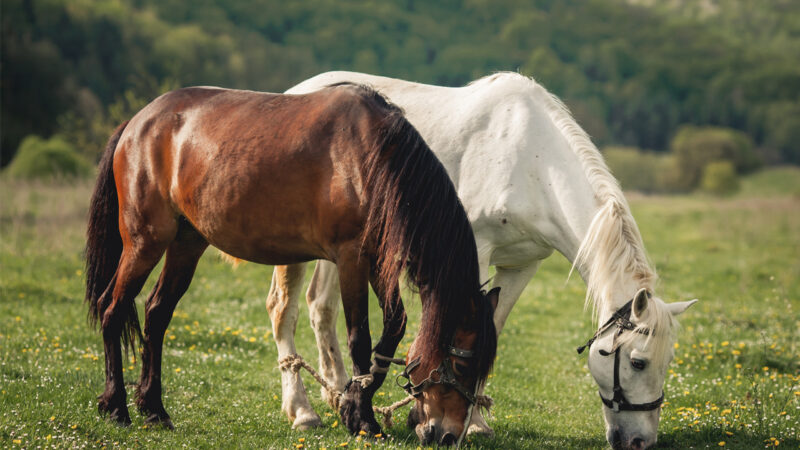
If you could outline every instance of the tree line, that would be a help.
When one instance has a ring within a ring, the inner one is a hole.
[[[27,135],[60,136],[94,159],[113,128],[161,92],[181,86],[212,85],[279,92],[315,74],[327,70],[354,70],[455,87],[498,70],[518,71],[534,78],[564,100],[598,145],[621,145],[666,152],[679,129],[688,125],[724,127],[742,131],[754,142],[759,158],[768,162],[800,162],[800,2],[785,0],[751,2],[747,0],[685,1],[672,2],[607,0],[308,0],[304,2],[221,0],[6,0],[2,1],[1,73],[2,100],[0,165],[7,165]]]

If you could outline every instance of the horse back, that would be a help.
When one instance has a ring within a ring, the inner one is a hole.
[[[338,244],[360,238],[364,219],[361,169],[373,145],[374,124],[380,119],[381,108],[357,88],[342,86],[307,95],[296,96],[211,88],[187,88],[168,93],[155,100],[134,117],[121,137],[114,163],[114,170],[122,212],[132,238],[149,225],[163,230],[163,239],[170,239],[171,224],[183,216],[213,245],[238,258],[270,264],[289,263],[318,258],[334,259]]]

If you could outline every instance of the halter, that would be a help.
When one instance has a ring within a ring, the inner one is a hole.
[[[456,447],[459,447],[466,434],[473,411],[473,407],[477,401],[477,394],[480,383],[477,383],[473,392],[468,391],[457,379],[453,367],[453,363],[448,355],[442,361],[438,367],[430,372],[427,378],[416,385],[411,382],[410,375],[420,364],[420,357],[414,358],[396,378],[396,383],[413,397],[418,398],[428,387],[438,384],[447,386],[455,390],[469,402],[468,411],[461,434],[456,443]],[[474,351],[449,346],[448,351],[449,355],[465,358],[470,358],[474,356]],[[401,384],[400,378],[406,378],[406,382]]]
[[[649,411],[659,408],[662,404],[664,400],[664,395],[663,391],[659,398],[649,403],[633,404],[628,401],[624,395],[620,382],[619,376],[620,356],[619,347],[616,343],[617,337],[621,335],[624,331],[633,331],[645,335],[649,335],[650,331],[647,329],[636,329],[636,325],[630,321],[632,309],[633,300],[630,300],[613,314],[609,320],[601,327],[597,331],[585,344],[576,349],[579,355],[587,348],[591,346],[593,342],[611,328],[615,326],[617,327],[614,338],[611,351],[599,350],[600,355],[607,356],[614,354],[614,385],[613,389],[614,395],[612,399],[606,399],[599,390],[598,393],[604,405],[615,412],[624,411]],[[650,297],[649,291],[645,294]]]

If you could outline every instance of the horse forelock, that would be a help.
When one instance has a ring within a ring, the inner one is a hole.
[[[464,312],[475,311],[491,320],[491,311],[485,314],[481,301],[477,252],[472,229],[452,183],[445,170],[414,127],[407,121],[400,110],[387,102],[388,108],[382,106],[386,112],[380,125],[379,140],[366,165],[367,212],[368,216],[364,239],[374,239],[377,244],[377,275],[384,286],[397,286],[402,272],[406,271],[408,281],[419,289],[423,308],[422,321],[416,342],[423,358],[431,358],[442,354],[452,342],[456,329],[464,324],[475,326],[482,355],[479,370],[488,374],[497,347],[487,337],[484,324],[468,318]],[[493,327],[490,338],[497,339]]]
[[[644,336],[644,343],[641,350],[645,351],[655,356],[661,356],[661,358],[653,358],[654,361],[661,362],[669,361],[664,356],[673,349],[672,345],[676,338],[676,333],[679,325],[677,320],[673,314],[668,310],[664,302],[656,298],[649,300],[647,313],[636,324],[636,329],[630,333],[624,333],[618,337],[620,345],[630,344]]]

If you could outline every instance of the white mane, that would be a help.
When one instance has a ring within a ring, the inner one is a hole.
[[[525,81],[528,87],[542,102],[549,117],[567,141],[570,147],[580,160],[597,202],[600,206],[580,246],[572,267],[581,267],[588,276],[586,305],[592,304],[593,318],[597,320],[599,310],[605,307],[613,308],[612,296],[615,289],[625,284],[626,277],[632,276],[638,283],[637,289],[646,288],[652,293],[657,277],[648,260],[641,235],[617,180],[612,176],[601,154],[587,134],[575,121],[565,104],[533,79],[512,72],[493,75],[485,78],[489,81],[503,75]],[[672,336],[675,322],[662,301],[650,301],[648,309],[652,308],[639,326],[651,330],[650,336]],[[666,347],[671,344],[671,339],[656,339],[654,351],[666,351]]]

